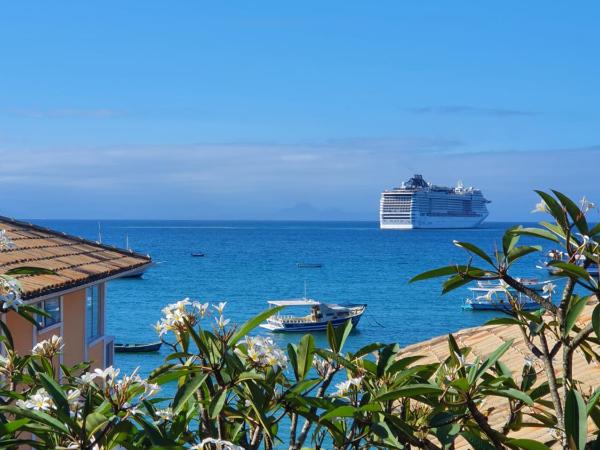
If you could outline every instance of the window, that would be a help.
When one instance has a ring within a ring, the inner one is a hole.
[[[97,338],[101,335],[100,324],[101,317],[100,316],[100,307],[99,290],[98,286],[93,286],[86,289],[86,334],[87,342],[90,342]]]
[[[39,329],[47,328],[60,322],[61,318],[60,303],[60,298],[57,297],[40,302],[34,306],[44,311],[49,315],[46,316],[39,314],[36,315],[36,319],[38,324]]]

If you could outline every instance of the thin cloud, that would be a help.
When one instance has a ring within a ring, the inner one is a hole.
[[[469,116],[507,117],[524,116],[533,116],[538,114],[532,111],[512,109],[481,107],[461,105],[445,105],[443,106],[424,106],[407,108],[407,111],[414,114],[446,115]]]
[[[30,108],[12,108],[2,111],[6,114],[24,118],[43,119],[52,118],[50,119],[75,118],[93,118],[93,119],[118,117],[126,115],[122,111],[106,108],[85,109],[69,108],[44,109]]]

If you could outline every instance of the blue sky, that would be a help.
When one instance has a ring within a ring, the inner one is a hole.
[[[533,188],[554,188],[600,202],[600,185],[597,174],[600,161],[600,61],[598,54],[600,7],[597,3],[503,2],[333,2],[52,2],[5,3],[0,19],[0,189],[1,215],[35,218],[130,218],[231,219],[321,218],[376,219],[379,193],[418,172],[437,184],[454,184],[458,179],[482,189],[492,201],[490,220],[536,220],[529,213],[536,200]]]

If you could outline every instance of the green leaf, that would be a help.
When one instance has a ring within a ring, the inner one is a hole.
[[[321,421],[339,417],[353,417],[357,409],[353,407],[348,405],[346,405],[337,407],[320,417]]]
[[[590,413],[594,408],[598,402],[600,398],[600,388],[597,388],[589,399],[588,402],[586,410],[588,415],[590,414]]]
[[[3,335],[6,339],[6,344],[8,344],[8,349],[13,350],[14,350],[14,344],[12,336],[12,334],[7,326],[4,322],[4,320],[0,320],[0,325],[1,331]]]
[[[590,277],[590,276],[586,269],[580,266],[570,263],[559,261],[552,261],[547,264],[561,269],[561,273],[563,273],[573,278],[582,278],[587,281]]]
[[[86,424],[86,430],[89,434],[93,434],[101,428],[105,424],[109,421],[104,415],[97,412],[94,412],[86,416],[85,426]]]
[[[48,269],[43,268],[26,266],[10,269],[3,274],[11,276],[18,275],[56,275],[56,272]]]
[[[510,439],[505,443],[515,446],[520,449],[527,450],[551,450],[551,448],[537,441],[532,440],[528,439]]]
[[[457,275],[450,278],[443,283],[442,294],[445,294],[453,290],[463,286],[473,281],[469,278],[462,275]]]
[[[220,394],[220,395],[213,398],[209,406],[210,416],[211,419],[215,419],[221,412],[225,403],[227,395],[227,389],[224,389]]]
[[[23,426],[30,422],[30,418],[23,418],[21,419],[13,420],[8,423],[0,423],[0,436],[4,436],[8,434],[18,430]]]
[[[579,392],[571,388],[567,394],[565,405],[565,430],[570,448],[574,450],[584,450],[585,448],[587,437],[587,411],[585,403]]]
[[[439,395],[443,393],[443,389],[436,385],[432,384],[427,384],[416,384],[406,385],[383,394],[379,395],[374,399],[377,401],[388,401],[406,397],[411,398],[424,395],[433,395],[431,394]]]
[[[560,239],[556,235],[549,231],[539,228],[522,228],[513,231],[513,233],[518,235],[536,237],[552,241],[556,243],[560,243]]]
[[[312,366],[313,358],[315,350],[314,339],[313,334],[305,334],[301,339],[299,344],[297,348],[297,371],[296,376],[298,380],[303,379],[307,375],[310,370]]]
[[[592,325],[597,338],[600,339],[600,304],[594,308],[594,310],[592,316]]]
[[[568,335],[574,326],[579,316],[587,304],[590,297],[583,297],[573,296],[571,304],[570,303],[565,322],[565,327],[563,331],[563,335],[566,336]]]
[[[448,266],[424,272],[411,278],[409,282],[411,283],[414,282],[434,278],[444,276],[452,275],[463,272],[469,268],[463,265],[459,266],[454,265],[452,266]]]
[[[460,434],[471,444],[472,448],[479,450],[497,450],[492,444],[487,441],[482,440],[480,437],[473,433],[465,431]]]
[[[485,323],[486,327],[488,325],[524,325],[518,319],[510,317],[501,317],[499,318],[495,318],[490,320]]]
[[[535,192],[543,199],[547,206],[551,214],[560,226],[564,232],[570,228],[564,217],[562,208],[556,200],[550,195],[542,191],[536,190]]]
[[[180,387],[173,401],[173,412],[175,415],[180,413],[188,401],[194,394],[204,383],[209,374],[202,374],[204,375],[191,377],[190,380]]]
[[[377,342],[375,343],[369,344],[361,348],[353,354],[354,359],[355,358],[360,358],[364,356],[374,352],[384,347],[386,345],[385,344]]]
[[[475,254],[487,262],[495,268],[496,267],[492,259],[481,249],[475,245],[467,242],[453,241],[454,245],[463,248],[469,252]]]
[[[542,250],[542,246],[520,246],[516,247],[509,252],[507,256],[507,260],[509,264],[531,253],[538,252]]]
[[[279,306],[277,307],[271,308],[261,313],[245,322],[232,336],[229,341],[229,345],[234,345],[241,339],[251,331],[263,322],[268,318],[276,314],[284,308]]]
[[[64,392],[55,380],[51,377],[45,373],[40,373],[40,382],[51,397],[59,412],[61,416],[60,418],[64,420],[68,420],[70,415],[69,410],[69,406],[67,398]]]
[[[327,336],[328,340],[331,350],[335,353],[340,353],[342,350],[346,340],[349,334],[352,329],[352,320],[347,320],[344,324],[334,328],[331,322],[328,323],[327,328]]]
[[[522,229],[521,225],[513,227],[507,229],[503,236],[502,242],[503,246],[503,254],[508,255],[518,242],[520,237],[516,231]]]
[[[493,366],[500,357],[509,349],[513,342],[512,339],[505,342],[492,353],[488,357],[482,364],[477,371],[476,376],[475,374],[475,379],[477,379],[483,375],[489,368]]]
[[[8,412],[16,417],[25,417],[31,419],[36,422],[44,424],[50,427],[55,432],[64,434],[68,434],[69,430],[64,423],[48,414],[41,411],[20,408],[15,406],[0,406],[0,411]]]
[[[533,405],[533,401],[530,396],[523,392],[513,388],[501,388],[495,389],[491,388],[487,388],[480,391],[487,395],[498,396],[518,400],[530,406]]]
[[[552,191],[562,204],[570,215],[572,220],[575,224],[578,230],[582,234],[587,235],[589,231],[587,223],[585,216],[578,206],[569,198],[565,195],[560,192],[554,190]]]

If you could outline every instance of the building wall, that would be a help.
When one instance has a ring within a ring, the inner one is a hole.
[[[64,347],[60,362],[68,366],[72,366],[84,361],[90,361],[92,369],[105,367],[107,362],[112,361],[112,355],[106,355],[107,344],[112,342],[112,338],[105,336],[105,283],[100,283],[99,288],[99,312],[100,322],[99,326],[100,336],[88,343],[86,337],[86,292],[85,288],[65,294],[61,297],[61,321],[45,329],[38,330],[35,326],[14,312],[8,312],[5,316],[6,322],[13,336],[16,351],[20,354],[28,354],[36,343],[46,339],[50,339],[53,335],[63,336]]]
[[[63,363],[68,366],[72,366],[85,360],[86,356],[85,347],[85,328],[86,306],[86,289],[82,289],[63,296],[63,338],[65,342],[65,347],[63,355]]]
[[[10,311],[5,316],[7,325],[12,335],[15,349],[19,354],[25,354],[29,353],[34,345],[34,328],[31,323],[14,312]]]

